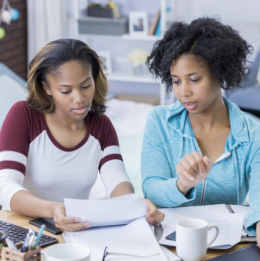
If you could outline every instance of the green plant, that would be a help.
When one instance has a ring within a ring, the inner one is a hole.
[[[103,8],[110,8],[110,6],[108,4],[104,5],[98,3],[94,3],[92,2],[90,3],[89,3],[88,7],[92,7]]]

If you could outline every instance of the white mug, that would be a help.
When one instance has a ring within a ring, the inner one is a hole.
[[[82,245],[63,243],[65,244],[60,244],[54,245],[49,247],[44,250],[41,250],[41,253],[44,255],[45,261],[65,261],[63,260],[70,261],[90,261],[90,249],[87,247]]]
[[[208,226],[208,223],[205,221],[200,219],[188,218],[189,219],[184,219],[177,221],[176,226],[176,250],[178,255],[182,260],[187,261],[198,261],[203,259],[206,254],[208,247],[215,241],[218,236],[219,232],[219,228],[216,226]],[[216,233],[212,240],[208,243],[208,230],[212,228],[216,228]]]

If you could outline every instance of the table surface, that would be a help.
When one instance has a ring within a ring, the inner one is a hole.
[[[36,231],[39,231],[39,228],[28,223],[28,221],[32,218],[21,215],[14,212],[0,210],[0,220],[4,221],[20,226],[24,227],[29,229],[30,228]],[[240,243],[229,249],[225,250],[217,250],[209,249],[204,259],[202,260],[207,260],[220,255],[234,251],[252,244],[253,243]],[[48,232],[44,231],[44,234],[54,237],[58,238],[59,239],[59,243],[64,243],[64,241],[62,235],[54,235]],[[169,248],[172,252],[176,254],[176,250],[175,247],[169,247]]]

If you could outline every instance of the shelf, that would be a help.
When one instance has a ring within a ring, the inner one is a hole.
[[[152,75],[138,76],[136,76],[129,74],[111,73],[113,74],[107,76],[107,80],[110,81],[114,81],[131,82],[137,82],[146,83],[159,84],[161,83],[159,79],[157,80],[152,77]]]
[[[143,35],[138,36],[140,35],[135,35],[123,34],[122,37],[122,39],[132,40],[136,40],[151,41],[156,41],[161,39],[161,36],[149,35],[141,36]]]

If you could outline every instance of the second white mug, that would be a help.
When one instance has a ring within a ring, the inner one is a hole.
[[[41,253],[44,255],[45,261],[90,261],[91,254],[89,248],[85,246],[81,245],[64,243],[65,244],[59,244],[53,245],[49,247],[44,250],[41,250]]]
[[[206,255],[207,249],[216,239],[219,233],[219,228],[216,226],[208,226],[208,223],[205,221],[200,219],[188,218],[189,219],[184,219],[177,221],[176,226],[176,250],[178,255],[182,260],[187,261],[198,261],[202,260],[205,255]],[[216,233],[214,237],[208,243],[208,229],[216,228]]]

